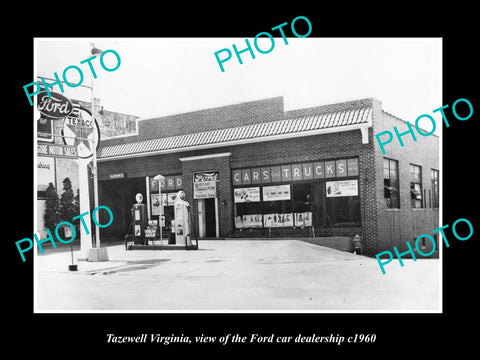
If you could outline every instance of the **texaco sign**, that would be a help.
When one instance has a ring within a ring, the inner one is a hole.
[[[77,147],[77,153],[79,158],[87,159],[93,155],[93,148],[95,145],[97,150],[100,139],[100,134],[97,122],[91,115],[90,111],[78,105],[74,104],[74,108],[71,114],[66,117],[65,116],[62,134],[64,137],[64,143],[67,145],[72,145]]]

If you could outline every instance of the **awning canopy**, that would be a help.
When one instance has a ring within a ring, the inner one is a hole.
[[[164,152],[185,151],[211,146],[235,145],[252,142],[275,140],[280,138],[305,136],[319,134],[326,132],[351,130],[361,128],[370,125],[372,109],[368,107],[363,108],[346,110],[341,111],[303,116],[295,118],[243,126],[176,136],[105,146],[101,146],[97,156],[99,160],[104,160],[127,157],[129,155],[152,155]]]

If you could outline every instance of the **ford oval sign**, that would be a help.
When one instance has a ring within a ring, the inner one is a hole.
[[[71,100],[60,94],[52,92],[50,92],[50,97],[46,91],[41,91],[37,96],[37,108],[40,112],[40,113],[49,118],[56,119],[60,119],[64,118],[72,113],[73,109],[73,105]]]

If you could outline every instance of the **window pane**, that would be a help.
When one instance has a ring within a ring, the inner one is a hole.
[[[311,195],[311,183],[306,184],[292,185],[292,194],[294,205],[293,212],[303,212],[310,211],[311,209],[312,198]]]
[[[325,187],[324,183],[312,183],[312,191],[313,205],[312,203],[313,226],[321,227],[322,226],[326,226],[325,195]]]
[[[400,206],[398,192],[394,193],[392,193],[391,200],[391,208],[400,208]]]
[[[277,186],[265,186],[262,190],[264,200],[267,198],[272,200],[263,202],[264,218],[264,227],[287,227],[294,226],[293,214],[292,210],[291,189],[290,185],[281,185]]]
[[[390,171],[390,179],[396,179],[397,177],[396,169],[394,168],[393,167]]]
[[[399,203],[398,199],[399,195],[398,180],[398,161],[384,158],[384,192],[385,204],[387,208],[399,208]]]
[[[360,224],[360,205],[358,196],[348,196],[344,197],[332,197],[326,199],[327,209],[327,220],[329,225],[351,225]]]
[[[262,205],[260,201],[260,187],[251,187],[247,188],[234,188],[234,204],[235,228],[243,228],[262,227],[263,222],[262,219]]]
[[[243,203],[236,203],[234,208],[235,216],[235,228],[243,228],[262,227],[262,208],[260,202],[247,202]]]

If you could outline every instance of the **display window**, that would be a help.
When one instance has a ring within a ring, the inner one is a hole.
[[[344,159],[297,165],[298,164],[266,167],[254,171],[259,172],[259,178],[269,180],[252,187],[240,186],[244,175],[250,172],[245,169],[232,170],[234,209],[234,221],[236,229],[251,228],[311,227],[354,226],[360,226],[360,205],[358,185],[358,159]],[[324,172],[328,171],[329,176],[315,179],[314,173]]]
[[[262,213],[262,206],[260,200],[260,187],[249,187],[247,188],[234,188],[234,209],[235,227],[239,229],[246,228],[251,228],[262,227],[263,220]]]

